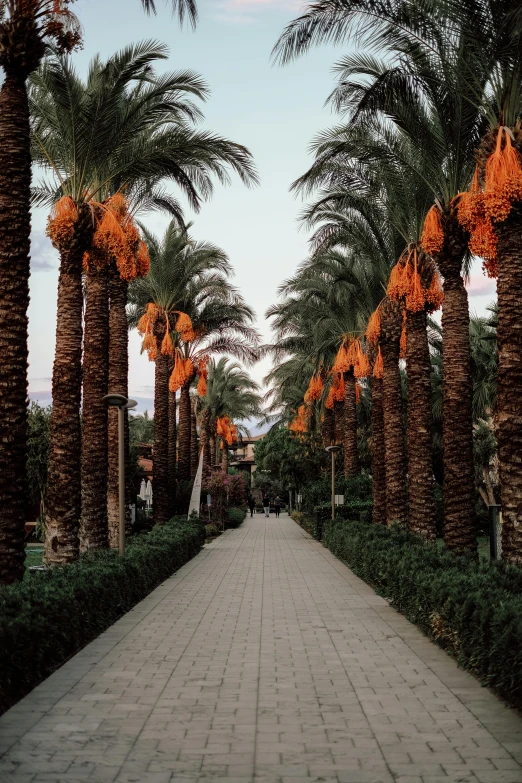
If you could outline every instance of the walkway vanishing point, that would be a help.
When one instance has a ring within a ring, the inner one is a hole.
[[[193,783],[198,780],[228,783],[391,783],[522,783],[522,719],[466,673],[323,547],[311,539],[285,514],[280,519],[257,517],[224,534],[0,719],[0,783]]]

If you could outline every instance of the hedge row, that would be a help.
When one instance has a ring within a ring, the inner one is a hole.
[[[0,714],[28,692],[81,648],[91,641],[147,595],[163,581],[198,553],[204,541],[204,527],[197,522],[188,522],[185,517],[173,519],[166,525],[130,539],[123,559],[114,549],[84,556],[75,564],[46,571],[28,573],[22,582],[0,589]]]
[[[445,649],[456,657],[460,665],[474,673],[487,685],[493,688],[517,706],[522,706],[522,569],[484,561],[477,562],[426,543],[404,530],[363,523],[337,520],[325,524],[323,541],[332,553],[348,564],[352,570]]]
[[[315,506],[312,513],[294,511],[291,515],[294,520],[304,529],[317,540],[321,541],[323,537],[323,532],[325,524],[331,523],[331,501]],[[370,521],[372,512],[372,499],[355,499],[336,507],[336,519],[346,521]]]

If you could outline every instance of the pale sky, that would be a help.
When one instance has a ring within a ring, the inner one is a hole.
[[[169,9],[158,0],[158,16],[149,18],[142,12],[139,0],[77,0],[74,7],[84,29],[84,49],[73,56],[79,71],[84,74],[89,61],[98,51],[103,59],[129,43],[151,38],[168,44],[171,58],[158,67],[164,70],[193,69],[202,75],[211,89],[211,96],[202,108],[206,117],[200,126],[247,146],[254,156],[262,184],[249,191],[236,178],[228,188],[217,186],[212,200],[195,216],[186,210],[187,219],[194,219],[193,237],[217,244],[227,252],[235,269],[234,282],[258,315],[258,326],[267,340],[271,331],[263,316],[268,306],[275,301],[277,287],[307,255],[307,237],[296,221],[303,204],[289,193],[289,184],[309,167],[308,145],[316,133],[337,120],[323,104],[333,86],[331,67],[343,50],[325,46],[284,68],[272,66],[269,52],[286,23],[296,16],[302,3],[291,0],[199,0],[200,21],[194,33],[188,28],[180,30]],[[30,319],[30,394],[44,404],[50,402],[52,364],[54,351],[58,257],[45,235],[46,212],[36,211],[33,217],[32,265]],[[130,338],[130,394],[141,402],[138,410],[152,409],[154,368],[141,353],[137,333]],[[494,295],[494,283],[481,276],[478,268],[472,277],[470,308],[480,313]],[[154,231],[161,234],[169,219],[161,215],[149,215],[144,222]],[[250,370],[260,383],[270,363],[264,362]]]

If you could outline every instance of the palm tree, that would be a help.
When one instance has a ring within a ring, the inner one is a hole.
[[[468,299],[463,277],[469,265],[468,235],[458,221],[457,208],[460,193],[465,190],[472,176],[476,148],[479,143],[484,124],[483,114],[473,100],[484,88],[484,74],[477,70],[472,86],[467,79],[475,45],[462,29],[456,41],[450,36],[441,35],[429,45],[412,36],[393,40],[393,57],[382,61],[363,54],[345,57],[336,67],[340,82],[330,98],[337,109],[348,113],[353,124],[376,115],[390,116],[400,132],[406,135],[419,151],[418,160],[403,161],[405,166],[416,165],[432,191],[435,203],[428,214],[422,239],[425,250],[431,253],[443,276],[444,299],[442,308],[444,389],[442,403],[444,531],[448,547],[458,551],[477,551],[473,477],[473,434],[471,416],[472,394],[470,370],[469,321]]]
[[[169,353],[161,351],[165,335],[174,329],[180,313],[185,311],[188,295],[198,296],[207,291],[215,279],[228,271],[228,260],[224,252],[210,244],[194,242],[179,225],[177,221],[172,220],[161,241],[144,229],[144,234],[150,257],[150,271],[145,277],[133,280],[129,288],[129,300],[130,304],[129,325],[136,328],[151,303],[157,308],[159,314],[153,326],[152,340],[143,346],[148,350],[151,346],[150,358],[155,361],[155,400],[154,404],[155,432],[154,457],[154,518],[157,523],[163,524],[168,520],[172,505],[172,491],[171,487],[174,454],[171,448],[169,461],[169,429],[174,435],[175,419],[175,404],[169,391],[169,380],[174,363]],[[180,339],[176,334],[175,341]]]
[[[197,406],[198,400],[197,395],[193,395],[190,406],[190,477],[192,480],[195,476],[198,468],[199,454],[197,424]]]
[[[241,422],[260,416],[262,412],[261,405],[262,401],[258,384],[253,381],[243,367],[237,362],[233,362],[227,357],[222,357],[218,360],[211,360],[208,367],[208,376],[206,394],[201,400],[201,435],[205,464],[208,470],[213,466],[210,460],[210,442],[216,439],[218,420],[229,419],[235,419],[238,432],[249,433]],[[228,444],[221,438],[223,445],[223,469],[228,470]]]
[[[6,467],[0,473],[0,583],[9,583],[21,578],[24,572],[25,468],[27,445],[27,312],[29,301],[30,191],[31,185],[30,116],[26,83],[29,75],[38,68],[49,44],[57,51],[67,54],[80,45],[79,25],[68,8],[69,0],[36,0],[30,3],[19,0],[9,0],[4,4],[0,28],[0,64],[6,74],[0,90],[0,136],[1,140],[0,183],[0,199],[2,203],[0,226],[0,344],[3,360],[0,364],[0,381],[3,391],[0,401],[0,434],[1,450],[0,463]],[[194,25],[197,17],[195,0],[173,0],[173,9],[177,11],[181,22],[186,14]],[[70,511],[66,500],[63,504],[55,497],[56,513],[68,516]],[[78,547],[65,540],[59,544],[74,554]],[[154,10],[154,0],[143,0],[144,9]]]
[[[177,404],[176,393],[169,390],[168,395],[168,475],[167,482],[169,490],[169,516],[173,516],[175,511],[177,492]],[[172,373],[174,364],[172,361],[169,367],[169,373]]]
[[[404,272],[402,282],[406,284],[399,297],[406,316],[408,391],[408,422],[407,427],[409,498],[409,521],[411,529],[428,538],[435,536],[435,515],[431,450],[430,362],[426,326],[426,313],[440,305],[440,294],[433,263],[419,248],[423,222],[431,200],[431,194],[415,165],[418,151],[406,136],[398,133],[386,123],[374,118],[371,123],[339,127],[321,135],[316,143],[316,161],[310,170],[299,182],[300,187],[312,188],[322,184],[324,189],[318,201],[308,213],[314,221],[324,220],[324,216],[349,210],[370,217],[372,228],[375,224],[375,214],[370,216],[372,203],[385,212],[388,223],[402,240],[402,250],[396,272]],[[398,511],[404,519],[404,505],[390,499],[387,515]],[[386,349],[383,353],[385,376],[387,375]],[[397,372],[395,368],[394,392],[398,391]],[[390,403],[385,392],[385,416]],[[412,160],[413,166],[405,168],[404,160]],[[395,355],[388,358],[395,365]],[[382,236],[378,244],[383,245]]]
[[[447,12],[464,26],[475,47],[473,65],[482,69],[487,77],[486,89],[476,95],[476,104],[483,110],[487,123],[477,154],[477,170],[468,195],[461,200],[459,217],[471,234],[470,247],[486,258],[485,269],[490,276],[497,276],[498,340],[498,381],[496,417],[503,522],[502,531],[502,557],[509,562],[522,565],[522,478],[518,464],[522,441],[522,422],[520,416],[520,391],[522,379],[522,338],[519,327],[519,302],[522,295],[522,270],[520,265],[522,216],[521,206],[522,202],[522,30],[520,9],[514,9],[499,0],[489,0],[485,3],[467,0],[461,4],[450,3]],[[473,84],[474,73],[467,72],[466,79]]]
[[[342,380],[335,371],[330,376],[320,369],[334,366],[340,344],[364,331],[369,317],[382,298],[390,267],[382,253],[373,266],[364,262],[362,245],[354,250],[356,236],[363,238],[355,219],[351,225],[353,240],[352,246],[344,247],[338,236],[333,240],[333,232],[326,232],[329,241],[318,239],[319,233],[314,237],[319,247],[309,260],[302,264],[295,277],[286,281],[280,288],[286,299],[269,309],[268,315],[275,318],[276,339],[270,349],[277,365],[270,375],[270,380],[280,385],[288,382],[293,390],[298,379],[323,374],[325,383],[318,418],[324,415],[325,421],[333,430],[328,432],[329,442],[332,438],[344,444],[344,475],[355,475],[359,470],[357,427],[356,392],[353,365],[346,369]],[[302,390],[299,398],[289,397],[289,412],[293,417],[303,399]],[[379,422],[375,420],[373,424],[378,439]],[[276,398],[271,405],[283,402]],[[289,354],[292,358],[285,362],[284,357]],[[333,249],[328,249],[329,244],[334,244]]]
[[[53,424],[51,450],[52,492],[48,518],[49,540],[63,541],[65,529],[72,543],[66,552],[61,543],[55,552],[49,543],[46,558],[52,563],[75,558],[80,501],[79,462],[79,408],[81,337],[81,261],[99,232],[103,235],[104,219],[109,219],[106,203],[125,188],[130,214],[145,203],[179,214],[179,205],[158,188],[160,179],[170,178],[183,189],[195,209],[212,191],[212,176],[227,182],[227,166],[237,171],[246,183],[254,180],[249,154],[244,148],[206,133],[192,130],[186,120],[196,121],[201,114],[186,95],[204,98],[208,91],[200,78],[188,72],[155,77],[153,62],[166,57],[166,47],[142,43],[114,55],[105,66],[95,59],[85,85],[79,80],[70,63],[60,58],[49,61],[35,78],[32,98],[34,121],[33,133],[35,153],[44,165],[51,169],[53,180],[39,188],[39,203],[57,203],[48,229],[62,256],[64,276],[63,285],[59,284],[56,367],[67,364],[67,373],[53,373]],[[85,444],[84,496],[87,502],[82,511],[83,529],[99,529],[96,540],[102,542],[107,525],[105,506],[90,488],[96,474],[98,495],[103,491],[107,473],[107,444],[102,434],[107,415],[101,400],[107,389],[106,375],[92,373],[93,389],[83,390],[87,406],[84,435],[92,450]],[[95,291],[98,278],[102,289],[106,288],[107,264],[99,271],[94,263],[89,264],[87,293]],[[85,347],[105,352],[108,343],[95,337]],[[88,363],[105,364],[105,357],[87,351]],[[67,508],[53,510],[59,494]],[[96,310],[88,307],[93,314],[92,329],[96,332]],[[92,213],[99,226],[93,226]]]
[[[7,584],[22,578],[24,572],[25,478],[27,446],[27,380],[28,350],[27,341],[29,293],[30,207],[31,165],[29,134],[29,112],[26,83],[29,74],[37,68],[49,43],[70,52],[79,42],[78,30],[69,11],[52,0],[30,3],[10,0],[3,5],[0,23],[0,64],[5,72],[0,92],[0,253],[0,383],[3,392],[0,398],[0,551],[0,584]]]
[[[238,358],[247,363],[257,361],[259,337],[257,331],[252,325],[254,314],[252,310],[224,276],[220,279],[216,276],[208,290],[201,293],[187,291],[186,308],[194,327],[194,338],[180,340],[179,353],[180,362],[187,363],[198,371],[200,377],[207,374],[208,359],[214,355],[225,354]],[[170,389],[180,388],[180,400],[178,446],[178,475],[181,480],[191,478],[191,417],[190,388],[192,381],[192,374],[183,379],[176,376],[176,369],[171,377]]]
[[[174,394],[180,388],[177,479],[190,479],[190,382],[196,370],[202,372],[206,358],[217,352],[235,352],[249,359],[255,358],[256,332],[248,324],[254,316],[227,280],[231,272],[227,254],[213,245],[194,240],[172,220],[161,240],[144,230],[151,261],[150,272],[146,277],[134,280],[129,287],[129,326],[136,326],[152,307],[156,314],[152,330],[145,333],[144,347],[155,361],[155,424],[154,471],[154,516],[156,522],[165,523],[169,514],[169,393]],[[181,364],[183,368],[182,382],[177,387],[169,381],[171,377],[180,377]],[[182,313],[186,327],[176,323]],[[172,359],[175,367],[171,372]]]
[[[459,218],[464,228],[471,233],[470,249],[485,258],[486,273],[498,277],[497,291],[499,312],[498,344],[499,363],[498,430],[503,513],[503,557],[514,563],[522,563],[522,477],[517,465],[517,456],[522,446],[522,423],[519,416],[522,373],[522,337],[518,328],[518,302],[522,294],[522,275],[519,264],[522,187],[520,112],[522,93],[522,30],[520,10],[497,0],[469,0],[439,3],[418,3],[405,14],[406,4],[355,2],[347,0],[316,0],[303,15],[288,26],[276,46],[276,53],[283,62],[321,42],[345,40],[357,30],[354,19],[374,20],[374,45],[378,35],[384,47],[397,37],[397,30],[407,37],[412,31],[416,41],[425,39],[441,56],[437,43],[446,36],[449,51],[453,44],[461,45],[454,29],[463,29],[467,44],[467,63],[461,72],[459,85],[466,96],[475,93],[471,103],[482,111],[489,127],[483,133],[477,156],[478,165],[469,196],[460,199]],[[447,65],[457,61],[455,56],[443,60],[435,88],[448,93],[456,86],[454,77],[447,83]],[[416,23],[413,28],[407,26],[412,20]]]

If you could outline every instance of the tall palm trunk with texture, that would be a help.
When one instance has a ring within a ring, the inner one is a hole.
[[[323,444],[325,447],[333,444],[335,439],[335,422],[333,409],[324,408],[324,417],[321,423],[321,433]]]
[[[222,470],[226,473],[228,473],[229,465],[229,460],[228,445],[225,440],[221,442],[222,454],[222,461],[221,459]]]
[[[356,395],[355,382],[353,370],[344,373],[345,390],[344,407],[343,438],[344,452],[344,475],[349,476],[358,475],[360,468],[359,463],[357,443],[357,418]]]
[[[383,379],[374,377],[371,379],[372,389],[371,434],[372,476],[373,498],[373,507],[372,518],[374,523],[381,524],[386,524],[386,458],[384,428],[383,395]]]
[[[108,393],[128,396],[128,325],[126,311],[128,283],[121,278],[116,269],[112,268],[109,274],[109,356]],[[118,412],[117,407],[111,406],[108,410],[108,488],[107,503],[109,547],[119,547],[119,503]],[[128,425],[124,432],[126,462],[128,467]],[[131,498],[126,497],[126,509]],[[127,424],[128,415],[126,410],[124,414]]]
[[[177,467],[176,463],[177,457],[177,410],[176,393],[169,391],[168,402],[168,477],[169,499],[169,513],[172,517],[175,513],[177,489]],[[172,365],[169,371],[172,372]]]
[[[334,433],[335,443],[338,445],[342,445],[343,441],[343,432],[344,410],[344,401],[334,401]]]
[[[513,205],[509,218],[503,223],[497,224],[496,231],[498,238],[498,274],[497,285],[498,319],[497,335],[498,351],[498,381],[497,402],[495,419],[499,458],[499,471],[503,520],[502,531],[502,557],[508,562],[522,566],[522,320],[520,316],[520,304],[522,296],[522,243],[521,239],[522,207]]]
[[[405,524],[407,520],[407,492],[406,461],[404,435],[402,419],[402,395],[399,365],[400,339],[402,318],[399,305],[386,298],[381,306],[381,331],[380,344],[384,367],[383,374],[383,409],[385,452],[386,496],[386,524],[398,523]]]
[[[442,333],[443,377],[442,404],[444,540],[447,547],[459,553],[477,551],[477,530],[475,508],[475,484],[473,454],[472,383],[470,361],[469,314],[468,296],[461,273],[463,259],[467,246],[467,239],[453,211],[444,217],[445,241],[443,251],[434,257],[443,276]]]
[[[189,480],[191,472],[190,468],[191,464],[191,411],[190,388],[190,380],[181,387],[179,410],[178,460],[178,475],[181,480]]]
[[[107,493],[108,469],[107,406],[103,399],[108,392],[109,309],[108,294],[108,268],[99,269],[90,263],[86,277],[86,296],[83,375],[82,440],[82,512],[80,532],[80,546],[82,551],[104,548],[108,546]]]
[[[203,463],[205,468],[210,469],[211,465],[210,444],[211,437],[210,436],[210,409],[205,408],[202,414],[200,428],[200,446],[203,450]]]
[[[26,492],[27,416],[28,320],[30,260],[30,206],[31,166],[29,138],[29,113],[25,80],[26,74],[8,68],[3,61],[6,74],[0,93],[0,391],[0,584],[8,584],[22,578],[24,573]]]
[[[409,526],[412,531],[422,536],[427,540],[434,541],[436,537],[432,448],[432,418],[431,395],[431,367],[427,331],[427,315],[424,309],[419,312],[408,312],[406,325],[407,345],[406,364],[408,388],[407,428],[409,510]]]
[[[81,513],[81,454],[82,432],[80,415],[82,376],[83,301],[82,278],[82,259],[91,242],[94,228],[91,210],[86,206],[81,204],[78,208],[78,218],[72,240],[66,244],[56,246],[60,253],[60,263],[58,289],[55,355],[52,380],[52,406],[50,428],[49,466],[46,513],[46,536],[44,550],[44,561],[50,565],[71,563],[77,559],[79,554],[79,532]]]
[[[195,398],[191,403],[191,426],[190,459],[190,464],[191,478],[194,479],[197,473],[199,457],[198,448],[197,423],[196,409],[197,401]]]
[[[213,469],[216,464],[216,438],[211,431],[209,439],[209,450],[210,464],[210,468]]]
[[[153,477],[153,517],[156,524],[164,525],[168,520],[170,504],[169,491],[169,425],[170,421],[169,412],[169,399],[170,357],[166,354],[161,353],[161,342],[165,333],[165,323],[159,319],[155,326],[155,334],[157,345],[157,354],[155,362],[154,417]]]

